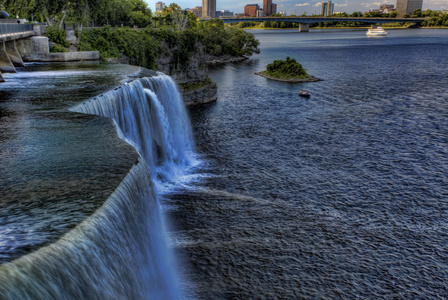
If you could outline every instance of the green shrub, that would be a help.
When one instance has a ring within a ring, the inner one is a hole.
[[[67,52],[66,48],[63,46],[59,44],[55,44],[55,45],[50,46],[50,52],[52,53],[56,53]]]
[[[295,59],[291,59],[287,56],[286,61],[279,60],[275,60],[272,64],[267,65],[267,69],[264,73],[272,77],[284,79],[302,79],[310,77],[303,68],[301,64],[297,63]]]
[[[50,26],[52,27],[47,27],[46,32],[47,36],[49,39],[51,41],[61,45],[64,47],[68,47],[71,45],[70,44],[66,39],[66,34],[65,30],[61,29],[57,26]]]

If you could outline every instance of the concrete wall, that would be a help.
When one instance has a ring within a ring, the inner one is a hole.
[[[100,60],[99,51],[77,52],[51,53],[49,51],[49,43],[47,37],[39,36],[33,36],[33,37],[25,39],[18,40],[17,45],[17,49],[24,61],[29,62],[33,61],[46,62],[64,62],[86,60]]]
[[[99,60],[100,56],[98,51],[88,51],[84,52],[75,52],[53,53],[49,53],[49,60],[47,61],[67,62],[71,61],[90,60]]]
[[[33,61],[42,59],[49,55],[49,47],[48,38],[43,36],[34,36],[32,37],[18,40],[16,44],[18,51],[22,57],[24,61]]]
[[[15,66],[24,66],[24,62],[38,61],[39,62],[64,62],[90,60],[99,60],[100,56],[98,51],[74,52],[54,53],[50,53],[49,42],[48,38],[44,36],[33,36],[31,37],[16,39],[11,39],[0,40],[0,82],[5,82],[1,72],[8,73],[6,72],[15,73],[16,71]],[[41,27],[35,28],[34,29],[40,31]],[[35,34],[31,32],[30,34]]]

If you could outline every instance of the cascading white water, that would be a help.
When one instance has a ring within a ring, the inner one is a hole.
[[[137,163],[114,193],[96,213],[65,235],[57,242],[12,262],[0,266],[0,299],[176,299],[180,298],[169,252],[166,246],[164,224],[157,198],[154,194],[145,164]]]
[[[120,137],[135,147],[142,158],[133,168],[113,194],[97,212],[65,235],[57,242],[12,262],[0,266],[0,299],[181,299],[176,274],[172,258],[166,242],[166,231],[156,191],[153,186],[161,182],[173,180],[194,163],[192,134],[182,99],[171,77],[162,74],[155,77],[138,79],[72,108],[72,111],[114,118]]]
[[[112,118],[119,129],[121,137],[136,148],[145,161],[156,186],[161,181],[171,181],[183,173],[187,167],[194,164],[193,146],[191,129],[182,98],[173,80],[168,76],[161,74],[155,77],[142,78],[121,86],[113,91],[107,93],[74,107],[72,111],[99,115]]]

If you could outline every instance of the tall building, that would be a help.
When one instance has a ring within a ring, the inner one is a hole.
[[[274,14],[278,13],[277,12],[277,4],[272,4],[271,7],[271,15]]]
[[[382,4],[384,5],[380,5],[380,12],[383,13],[392,13],[390,12],[395,11],[394,5]]]
[[[249,4],[244,7],[244,15],[247,16],[251,17],[252,16],[257,16],[257,11],[261,8],[259,8],[258,4]]]
[[[202,16],[202,7],[195,6],[193,9],[193,13],[196,17],[201,18]]]
[[[406,14],[411,14],[417,9],[422,9],[423,0],[397,0],[396,11],[398,12],[398,16],[403,16]]]
[[[204,17],[215,18],[216,10],[216,0],[202,0],[202,16]]]
[[[321,15],[326,16],[324,17],[333,15],[334,11],[334,5],[331,0],[327,2],[322,2],[321,5]]]
[[[161,12],[165,7],[165,3],[161,2],[157,2],[156,5],[156,12]]]
[[[270,16],[272,13],[272,0],[263,0],[263,8],[265,16]]]

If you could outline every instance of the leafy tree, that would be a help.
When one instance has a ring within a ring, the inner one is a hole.
[[[287,79],[306,78],[310,77],[303,68],[301,64],[297,63],[296,59],[291,59],[287,56],[286,61],[280,60],[276,60],[272,63],[268,65],[266,71],[264,71],[265,74],[276,78]]]
[[[412,15],[412,17],[417,18],[418,18],[422,17],[422,13],[421,9],[418,9],[414,10],[414,11]]]

